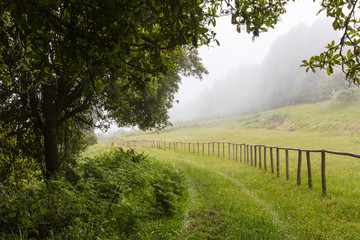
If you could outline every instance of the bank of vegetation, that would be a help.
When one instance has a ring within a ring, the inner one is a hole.
[[[187,190],[183,175],[171,165],[150,162],[146,155],[129,150],[125,151],[118,148],[112,148],[109,152],[96,156],[81,159],[76,166],[68,165],[63,165],[61,171],[53,178],[46,182],[33,179],[31,184],[17,186],[6,181],[0,182],[0,239],[122,239],[126,238],[139,239],[147,239],[154,235],[166,238],[168,223],[179,217],[186,198]],[[165,230],[155,234],[153,232],[160,228]]]

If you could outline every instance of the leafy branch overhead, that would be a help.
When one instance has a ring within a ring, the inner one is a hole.
[[[348,1],[329,1],[321,1],[321,9],[318,13],[325,11],[327,16],[333,18],[334,20],[332,25],[334,30],[339,31],[341,35],[339,42],[337,43],[333,41],[325,47],[327,50],[320,54],[312,57],[308,60],[303,61],[302,67],[306,67],[307,72],[310,68],[314,73],[316,68],[327,70],[328,75],[332,74],[335,66],[340,65],[348,81],[358,85],[360,84],[359,72],[360,68],[360,61],[359,57],[360,53],[359,47],[360,41],[359,25],[360,19],[356,17],[356,9],[359,8],[358,0]]]

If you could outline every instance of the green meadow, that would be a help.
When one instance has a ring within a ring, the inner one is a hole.
[[[172,150],[138,149],[151,156],[152,161],[171,164],[182,171],[186,177],[189,191],[188,203],[184,206],[181,218],[181,224],[177,223],[171,236],[175,239],[360,239],[360,159],[326,154],[327,196],[322,196],[321,188],[320,153],[312,153],[311,158],[313,181],[313,188],[309,189],[307,183],[307,174],[306,157],[304,153],[302,159],[302,181],[300,186],[297,185],[297,152],[289,152],[290,177],[287,181],[285,174],[285,152],[280,150],[280,177],[271,172],[269,151],[267,154],[267,169],[252,166],[228,156],[228,149],[225,147],[225,157],[215,151],[215,156],[208,156],[206,146],[204,157],[200,146],[200,153],[183,153]],[[360,106],[353,97],[338,96],[327,102],[293,106],[246,116],[180,123],[159,132],[132,132],[108,137],[104,144],[120,144],[120,140],[161,139],[167,143],[176,141],[193,142],[201,142],[226,141],[236,143],[258,144],[270,146],[310,149],[324,149],[359,153],[360,135]]]

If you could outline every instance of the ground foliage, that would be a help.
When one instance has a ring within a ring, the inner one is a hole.
[[[59,174],[47,183],[32,184],[31,186],[18,191],[8,187],[6,181],[1,182],[0,234],[0,238],[5,239],[104,239],[124,238],[137,235],[140,228],[143,234],[148,234],[146,227],[148,222],[163,218],[169,218],[179,211],[179,203],[185,196],[185,187],[184,178],[179,171],[168,165],[150,163],[146,155],[137,153],[132,149],[125,151],[114,147],[110,152],[97,157],[85,159],[75,167],[69,165],[63,166]]]

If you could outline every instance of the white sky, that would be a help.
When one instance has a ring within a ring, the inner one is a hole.
[[[202,59],[205,66],[209,71],[209,75],[205,76],[203,82],[193,78],[182,78],[182,84],[175,98],[181,102],[178,104],[183,104],[195,98],[206,88],[210,88],[214,81],[223,79],[229,74],[231,70],[242,64],[248,64],[261,63],[269,50],[274,40],[280,36],[288,32],[291,28],[296,26],[301,23],[305,23],[310,25],[318,19],[325,16],[323,13],[319,16],[315,16],[320,9],[319,3],[314,3],[313,0],[302,0],[289,3],[287,7],[287,13],[281,17],[282,21],[277,24],[274,29],[270,29],[269,32],[260,34],[260,37],[253,42],[250,35],[243,31],[239,34],[231,23],[229,18],[222,18],[217,20],[217,24],[214,29],[217,34],[217,38],[220,42],[220,47],[213,43],[211,48],[206,46],[199,48],[199,55]],[[177,104],[174,104],[175,109]]]

